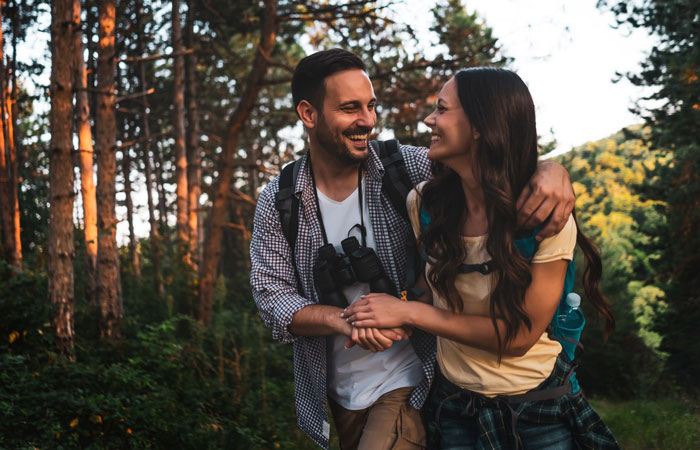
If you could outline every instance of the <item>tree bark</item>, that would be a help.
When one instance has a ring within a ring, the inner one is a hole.
[[[81,192],[83,207],[86,268],[86,295],[91,303],[95,302],[97,255],[98,250],[97,219],[97,208],[93,166],[94,162],[94,153],[90,120],[90,109],[87,90],[87,73],[83,53],[83,47],[81,25],[81,0],[73,0],[74,44],[74,74],[76,121],[76,126],[79,146],[78,159],[81,181]]]
[[[153,150],[153,156],[155,168],[156,185],[158,196],[158,202],[159,218],[161,229],[161,233],[166,241],[169,241],[169,231],[167,221],[167,212],[166,199],[164,187],[163,168],[162,150],[160,146],[160,142],[157,143],[157,148]]]
[[[131,261],[133,273],[137,278],[141,278],[141,273],[140,262],[137,245],[137,239],[135,235],[134,224],[134,209],[131,197],[132,188],[130,179],[131,163],[130,149],[126,148],[123,151],[122,164],[125,194],[125,202],[127,209],[127,216],[129,232],[129,254]]]
[[[10,129],[6,135],[5,131],[11,124],[11,110],[9,106],[9,96],[6,104],[6,87],[4,59],[4,41],[2,31],[0,28],[0,228],[2,232],[2,246],[9,262],[17,271],[21,270],[21,242],[19,238],[19,223],[15,221],[15,213],[18,213],[17,207],[17,186],[16,171],[13,167],[16,163],[14,144]],[[0,11],[0,22],[2,17]]]
[[[98,232],[97,283],[97,301],[100,308],[100,323],[101,337],[109,339],[121,338],[121,323],[123,315],[123,309],[119,276],[119,265],[116,242],[115,184],[116,172],[116,155],[115,98],[114,93],[115,71],[115,0],[104,0],[99,2],[99,33],[97,75],[97,88],[101,93],[96,94],[97,99],[96,122],[96,141],[98,176],[97,194]]]
[[[50,210],[49,233],[48,284],[48,296],[54,308],[53,324],[55,328],[59,351],[64,354],[71,354],[73,347],[74,337],[73,320],[74,300],[73,259],[74,255],[73,238],[73,202],[74,198],[73,185],[74,180],[72,150],[72,112],[73,41],[72,37],[73,27],[72,17],[73,0],[55,0],[52,5],[51,43],[52,55],[50,129],[51,133],[50,152]]]
[[[19,28],[19,11],[21,7],[21,2],[13,2],[13,12],[12,23],[13,33],[12,38],[13,58],[11,62],[11,93],[9,97],[10,101],[8,124],[9,134],[9,160],[11,183],[11,196],[14,200],[13,216],[15,239],[15,250],[21,267],[22,252],[21,235],[20,212],[18,200],[19,180],[18,170],[19,164],[17,156],[18,156],[19,141],[18,136],[19,131],[16,125],[18,116],[17,99],[18,96],[16,67],[17,57],[17,36]]]
[[[150,154],[151,142],[151,136],[149,120],[149,105],[147,95],[142,98],[142,122],[144,142],[142,150],[143,152],[142,156],[145,172],[150,231],[149,236],[152,262],[154,274],[153,280],[154,284],[154,289],[158,296],[162,295],[163,291],[163,282],[160,268],[161,264],[160,259],[160,238],[158,230],[158,226],[155,215],[152,186],[153,177]],[[142,1],[140,0],[137,6],[137,27],[138,31],[137,40],[137,48],[138,54],[142,56],[144,53],[144,26],[142,17],[140,12],[142,8]],[[146,60],[139,61],[139,75],[140,87],[142,91],[147,91],[146,74]]]
[[[259,44],[249,77],[246,83],[239,103],[229,119],[227,131],[220,162],[219,178],[216,187],[209,219],[207,237],[204,250],[204,255],[200,268],[200,303],[199,320],[207,324],[212,319],[214,289],[221,248],[222,228],[226,220],[228,209],[228,197],[234,165],[235,151],[239,135],[256,101],[265,74],[268,66],[271,52],[275,42],[277,26],[276,16],[277,8],[277,0],[264,0],[264,6]]]
[[[193,51],[186,56],[186,94],[188,118],[187,141],[187,165],[188,205],[189,213],[188,218],[189,242],[192,264],[196,271],[201,258],[199,240],[199,232],[201,217],[199,202],[201,194],[201,181],[202,171],[201,166],[202,154],[200,144],[199,115],[197,107],[197,87],[196,72],[197,56]],[[187,48],[192,49],[194,45],[193,25],[194,19],[194,8],[192,0],[188,0],[188,8],[185,34]]]
[[[189,241],[188,218],[188,197],[187,160],[185,146],[185,131],[184,80],[185,75],[184,62],[184,57],[181,53],[183,47],[181,27],[181,18],[179,10],[180,0],[172,0],[172,43],[174,56],[174,95],[173,99],[174,147],[174,151],[176,170],[176,195],[177,229],[178,248],[182,250],[182,256],[189,261],[187,245]]]

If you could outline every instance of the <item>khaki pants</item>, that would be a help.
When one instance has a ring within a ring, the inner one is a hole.
[[[361,410],[347,410],[329,398],[329,403],[339,438],[341,450],[421,450],[426,448],[425,432],[419,411],[410,406],[408,399],[414,387],[405,387],[386,393],[368,408]]]

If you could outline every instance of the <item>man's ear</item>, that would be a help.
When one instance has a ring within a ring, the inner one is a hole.
[[[315,128],[318,118],[318,111],[311,103],[306,100],[303,100],[297,105],[296,110],[300,118],[304,125],[307,129],[311,129]]]

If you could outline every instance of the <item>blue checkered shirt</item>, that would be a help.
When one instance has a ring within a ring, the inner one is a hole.
[[[304,155],[294,192],[299,200],[299,228],[294,255],[302,285],[302,291],[310,297],[306,298],[297,292],[294,268],[288,243],[283,233],[278,212],[275,208],[275,195],[278,190],[279,177],[275,178],[265,187],[258,200],[250,249],[251,263],[251,286],[254,299],[265,324],[272,329],[273,338],[283,343],[293,343],[296,407],[299,427],[315,442],[324,448],[328,448],[328,415],[326,385],[326,338],[297,336],[290,333],[288,328],[295,313],[306,306],[318,303],[312,273],[317,250],[323,243],[309,167]],[[383,167],[374,150],[364,163],[366,194],[370,218],[375,237],[377,254],[387,274],[400,292],[404,286],[404,272],[407,260],[407,243],[414,238],[410,224],[403,219],[382,190]],[[416,329],[411,339],[414,350],[422,362],[424,377],[410,397],[411,404],[418,410],[426,399],[433,375],[435,359],[435,338]],[[407,171],[414,185],[426,179],[430,172],[430,164],[427,158],[427,149],[401,145],[400,150],[403,155]]]

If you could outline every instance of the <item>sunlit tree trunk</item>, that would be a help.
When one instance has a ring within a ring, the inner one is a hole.
[[[73,21],[75,25],[74,42],[74,82],[76,94],[76,125],[79,146],[78,159],[81,181],[81,192],[83,207],[86,268],[86,296],[91,302],[95,301],[96,274],[98,243],[97,245],[97,211],[96,196],[93,167],[94,163],[94,157],[87,87],[87,73],[83,53],[83,47],[81,25],[81,0],[73,0]]]
[[[193,265],[196,268],[201,258],[199,240],[200,219],[201,215],[199,204],[201,193],[201,155],[199,121],[199,115],[197,107],[197,90],[196,69],[197,59],[195,51],[187,55],[186,64],[186,92],[188,120],[187,139],[187,166],[189,219],[188,217],[189,242]],[[193,0],[189,0],[185,33],[187,49],[193,50],[194,44],[193,28],[194,16]]]
[[[277,27],[276,19],[277,5],[277,0],[265,0],[260,39],[249,77],[242,91],[240,102],[230,117],[219,166],[219,175],[214,195],[212,207],[209,218],[208,231],[204,249],[204,255],[200,268],[200,304],[199,319],[206,324],[212,319],[214,289],[221,248],[222,230],[228,211],[228,199],[234,165],[235,151],[239,135],[256,101],[265,74],[269,64],[270,54],[274,45]]]
[[[150,154],[151,145],[150,140],[151,137],[149,119],[149,106],[147,96],[142,96],[142,120],[144,143],[142,150],[142,157],[145,171],[147,199],[149,218],[150,231],[149,236],[152,262],[154,274],[153,280],[155,292],[160,296],[163,292],[163,284],[161,272],[160,251],[160,238],[158,230],[158,226],[155,215],[152,185],[153,178]],[[144,37],[143,20],[140,12],[143,3],[139,0],[137,8],[137,26],[138,30],[137,43],[139,56],[144,56]],[[147,91],[145,61],[139,61],[139,79],[142,93]]]
[[[172,0],[172,44],[174,55],[174,88],[173,107],[174,115],[173,119],[174,125],[174,153],[176,169],[176,203],[178,247],[182,246],[183,256],[188,257],[189,253],[186,247],[189,241],[188,220],[188,203],[187,162],[185,146],[185,129],[184,80],[185,75],[181,23],[181,16],[179,11],[180,1]]]
[[[119,265],[116,242],[115,184],[116,172],[116,156],[115,97],[114,93],[115,69],[115,0],[101,0],[99,4],[99,34],[97,75],[96,143],[98,176],[97,194],[98,232],[97,286],[97,299],[100,310],[100,327],[102,337],[110,339],[119,338],[123,311],[119,274]]]
[[[18,169],[19,165],[18,158],[18,129],[16,125],[18,116],[17,103],[17,76],[16,72],[17,52],[17,38],[19,27],[19,11],[21,7],[21,2],[13,1],[13,7],[12,25],[13,31],[12,39],[13,57],[11,63],[11,93],[9,97],[9,102],[10,106],[8,109],[10,116],[8,119],[9,143],[9,160],[11,184],[11,196],[14,200],[13,216],[15,240],[15,251],[21,267],[22,252],[21,235],[20,212],[18,198],[19,182]]]
[[[52,56],[50,129],[51,139],[49,152],[50,158],[50,209],[49,232],[48,285],[48,296],[54,308],[53,320],[59,349],[62,353],[71,353],[73,346],[74,337],[73,320],[74,298],[73,261],[74,252],[73,239],[73,202],[74,198],[73,185],[74,180],[72,152],[72,121],[73,117],[72,100],[73,55],[74,51],[72,17],[73,0],[55,0],[52,4],[51,47]]]
[[[15,209],[17,202],[17,185],[15,165],[15,151],[10,129],[8,135],[4,134],[11,119],[11,111],[5,101],[6,87],[4,59],[4,41],[1,28],[0,30],[0,227],[2,231],[2,245],[8,258],[8,262],[18,270],[21,270],[21,242],[18,238],[19,233],[19,223],[15,223]],[[10,112],[10,118],[5,116]],[[0,12],[0,22],[2,17]]]

